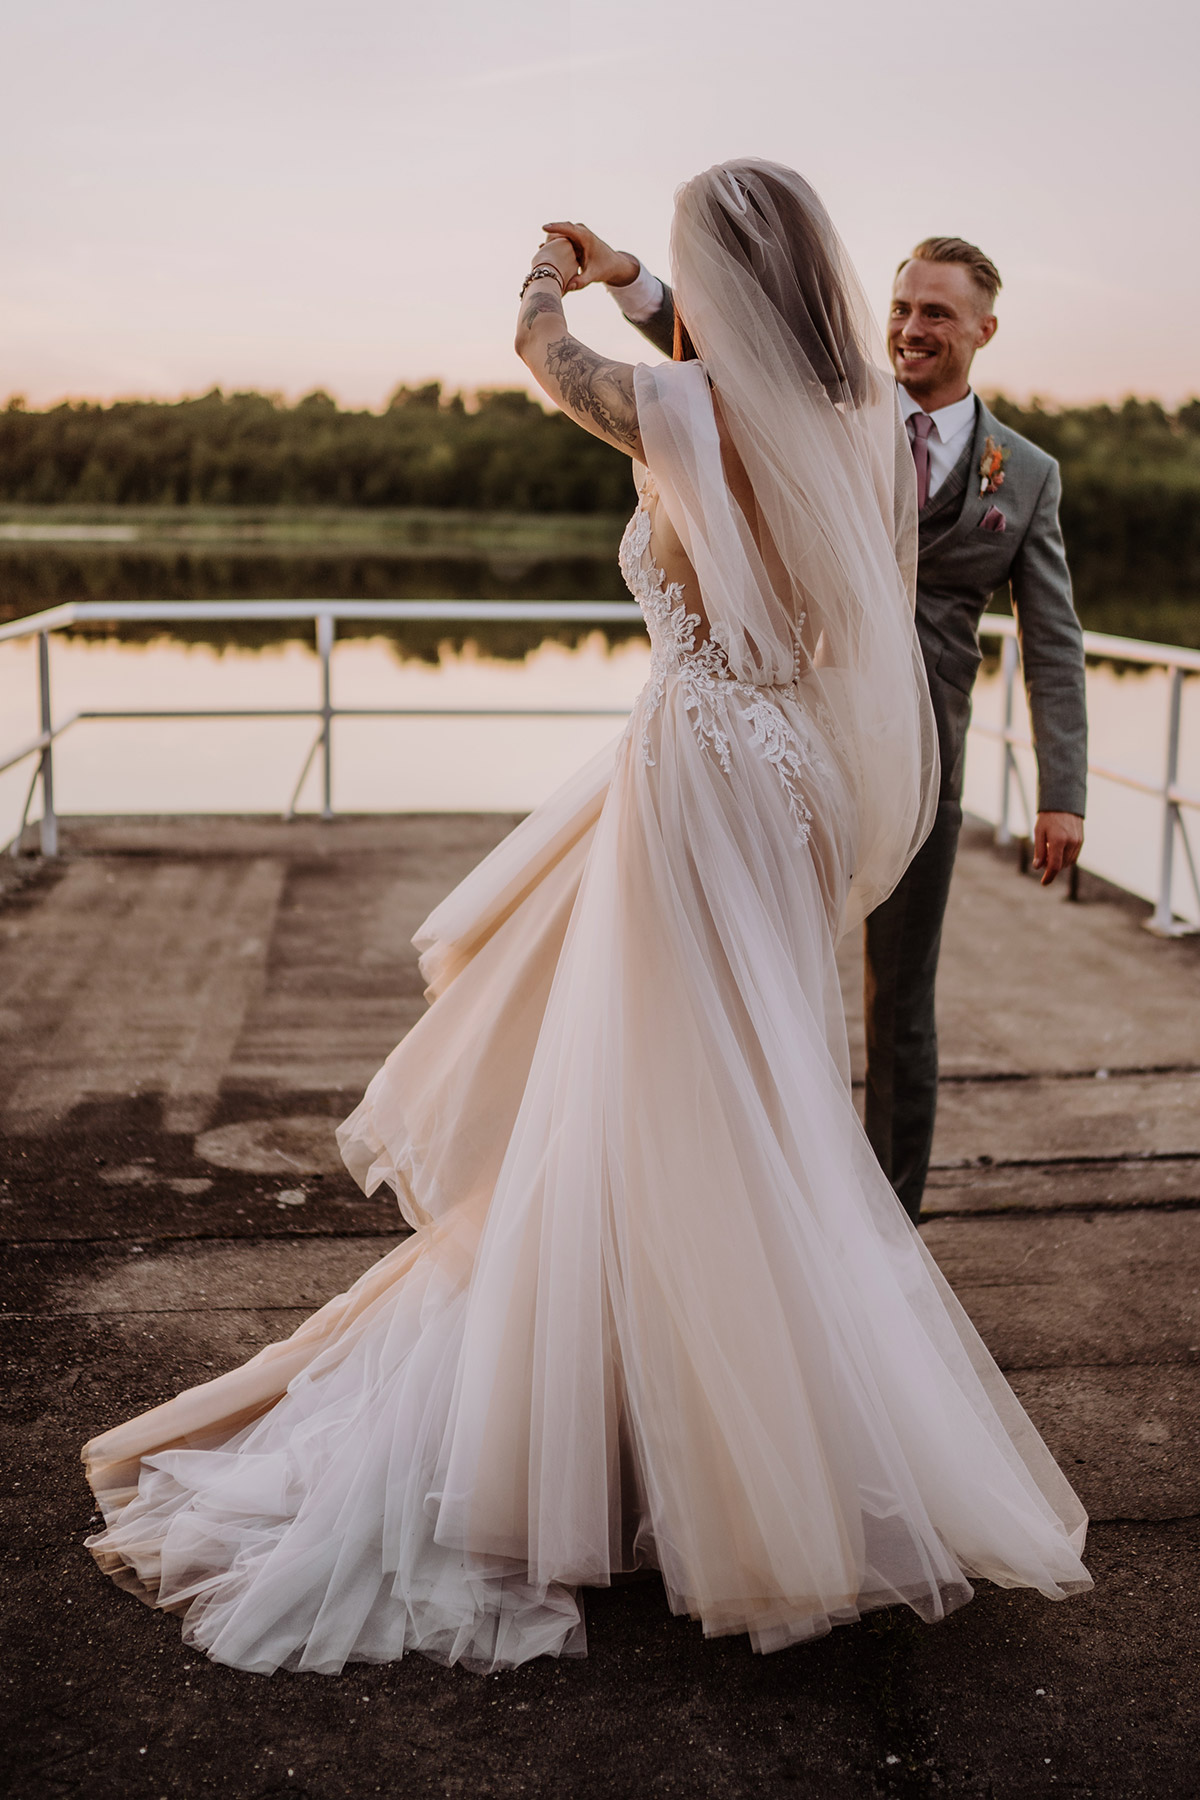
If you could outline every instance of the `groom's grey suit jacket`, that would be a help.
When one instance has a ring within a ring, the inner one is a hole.
[[[1056,460],[995,418],[977,397],[974,433],[961,459],[919,515],[916,623],[926,663],[941,749],[943,800],[960,799],[971,692],[981,658],[977,626],[993,592],[1010,584],[1038,764],[1038,809],[1085,813],[1087,742],[1083,645],[1058,518],[1061,483]],[[671,290],[664,285],[663,307],[639,327],[657,347],[670,355],[675,318]],[[1002,486],[993,494],[981,495],[980,464],[989,434],[1007,452]],[[987,529],[982,522],[991,510],[1003,516],[1004,529]]]
[[[1038,809],[1085,813],[1087,740],[1083,645],[1058,518],[1061,483],[1055,459],[997,420],[977,397],[974,433],[961,459],[919,515],[916,622],[930,680],[942,754],[942,793],[946,799],[960,796],[971,689],[981,659],[976,626],[993,592],[1010,584],[1038,764]],[[1006,452],[1003,485],[994,493],[982,495],[980,466],[989,436]],[[993,524],[1002,517],[1004,529],[988,529],[983,520]]]

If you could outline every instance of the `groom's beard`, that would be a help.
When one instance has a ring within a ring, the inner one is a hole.
[[[937,359],[932,360],[927,373],[908,369],[899,359],[893,359],[893,371],[896,381],[917,404],[923,406],[927,397],[937,394],[946,384],[946,374],[939,369]]]

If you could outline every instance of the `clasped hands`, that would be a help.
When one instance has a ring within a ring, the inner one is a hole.
[[[596,282],[618,287],[629,285],[641,271],[637,257],[613,249],[586,226],[570,221],[555,221],[542,226],[548,238],[538,251],[538,260],[552,261],[568,279],[565,291],[577,291]]]

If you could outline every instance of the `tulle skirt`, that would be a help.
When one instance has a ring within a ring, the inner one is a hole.
[[[367,1191],[390,1183],[413,1234],[287,1339],[235,1370],[93,1440],[84,1459],[107,1523],[90,1548],[117,1582],[183,1615],[185,1637],[218,1661],[261,1672],[393,1659],[410,1650],[482,1670],[586,1648],[579,1589],[641,1566],[659,1569],[672,1609],[771,1651],[899,1601],[932,1621],[970,1597],[975,1577],[1057,1598],[1086,1587],[1083,1510],[890,1191],[853,1109],[833,940],[854,862],[835,760],[812,755],[800,810],[736,691],[724,696],[724,753],[699,739],[682,685],[644,695],[625,736],[528,818],[435,911],[417,938],[433,1005],[380,1071],[339,1136],[346,1163]],[[799,693],[777,699],[795,742],[816,742]]]

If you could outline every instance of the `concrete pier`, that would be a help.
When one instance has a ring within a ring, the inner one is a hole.
[[[281,1337],[395,1242],[394,1206],[361,1197],[337,1162],[331,1131],[424,1004],[409,935],[431,906],[512,824],[508,817],[458,815],[292,822],[247,819],[65,820],[61,859],[7,863],[0,875],[0,1233],[4,1241],[4,1529],[8,1791],[24,1800],[63,1796],[331,1800],[439,1796],[797,1796],[804,1800],[1191,1799],[1200,1778],[1200,940],[1156,941],[1139,928],[1148,908],[1085,876],[1076,902],[1019,874],[979,828],[966,831],[948,921],[939,998],[944,1082],[924,1237],[1091,1512],[1094,1593],[1062,1605],[981,1585],[974,1603],[935,1628],[897,1610],[768,1659],[671,1616],[654,1580],[588,1596],[589,1657],[483,1679],[416,1659],[339,1676],[241,1676],[182,1648],[177,1621],[145,1610],[102,1578],[81,1546],[92,1511],[77,1459],[84,1439]],[[857,1019],[859,971],[849,945],[843,979]]]

